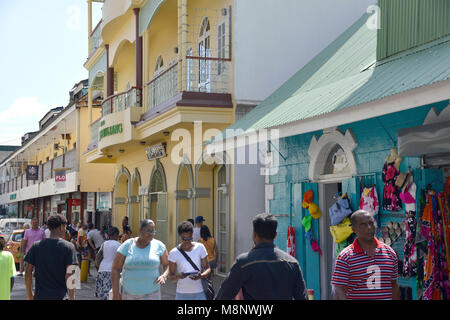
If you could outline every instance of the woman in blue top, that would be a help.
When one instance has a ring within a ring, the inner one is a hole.
[[[144,220],[140,222],[139,237],[129,239],[122,244],[118,249],[113,262],[111,276],[113,300],[161,300],[160,285],[166,282],[169,272],[169,268],[168,253],[164,244],[160,241],[153,238],[156,232],[153,220]],[[164,270],[161,276],[158,270],[161,264]],[[119,282],[122,271],[121,292]]]

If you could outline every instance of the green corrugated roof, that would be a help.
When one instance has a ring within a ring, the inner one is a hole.
[[[292,122],[306,119],[365,103],[377,100],[412,89],[450,78],[450,36],[445,37],[421,46],[403,52],[390,58],[376,63],[377,31],[367,28],[366,22],[370,15],[365,14],[338,38],[258,106],[242,118],[233,124],[229,129],[242,129],[246,131],[256,130],[278,126]]]

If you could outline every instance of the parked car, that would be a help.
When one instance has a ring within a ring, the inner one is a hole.
[[[19,256],[21,240],[23,239],[25,230],[23,229],[17,229],[19,230],[14,230],[11,234],[6,244],[6,251],[8,251],[12,253],[14,257],[14,260],[16,265],[16,269],[19,270],[19,262],[20,257]]]
[[[31,219],[25,218],[8,218],[4,219],[0,219],[0,232],[4,233],[7,238],[11,235],[14,230],[22,229],[24,224],[28,222],[31,226]]]

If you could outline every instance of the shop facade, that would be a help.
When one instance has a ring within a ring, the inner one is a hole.
[[[225,148],[236,140],[257,139],[266,141],[268,161],[265,185],[266,212],[276,215],[278,222],[276,245],[295,256],[300,263],[308,289],[314,289],[314,299],[333,299],[333,294],[330,282],[336,256],[355,238],[350,228],[339,228],[329,211],[345,194],[351,203],[347,215],[361,208],[371,211],[376,219],[377,228],[376,237],[391,246],[397,253],[399,264],[399,283],[403,299],[426,299],[430,297],[430,274],[444,278],[440,283],[434,282],[439,289],[431,292],[436,298],[447,299],[445,284],[449,272],[435,272],[448,261],[448,201],[444,193],[449,171],[449,113],[450,71],[448,67],[450,52],[448,27],[444,27],[442,33],[431,34],[425,40],[417,30],[407,47],[395,48],[386,45],[404,39],[404,34],[394,25],[389,25],[383,17],[393,12],[388,1],[379,1],[382,26],[378,30],[369,28],[366,23],[372,18],[370,14],[364,15],[309,63],[253,110],[230,127],[231,134],[215,140],[212,145]],[[404,7],[396,13],[414,28],[419,20],[438,26],[448,26],[448,17],[432,15],[439,3],[430,0],[415,17],[405,14]],[[447,236],[439,237],[425,228],[430,219],[430,207],[424,208],[428,200],[443,206],[439,214],[443,222],[435,223]],[[423,242],[422,233],[439,245],[443,254],[435,258]],[[336,232],[337,228],[351,231],[342,236]],[[407,2],[399,1],[394,6],[408,6]],[[437,260],[441,265],[429,263]]]

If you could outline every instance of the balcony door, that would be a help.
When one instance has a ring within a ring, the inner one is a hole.
[[[199,60],[199,77],[198,88],[200,92],[210,92],[210,80],[211,76],[210,71],[210,61],[205,58],[211,58],[210,39],[210,24],[209,20],[206,16],[202,22],[200,30],[199,37],[198,50],[200,59]]]

